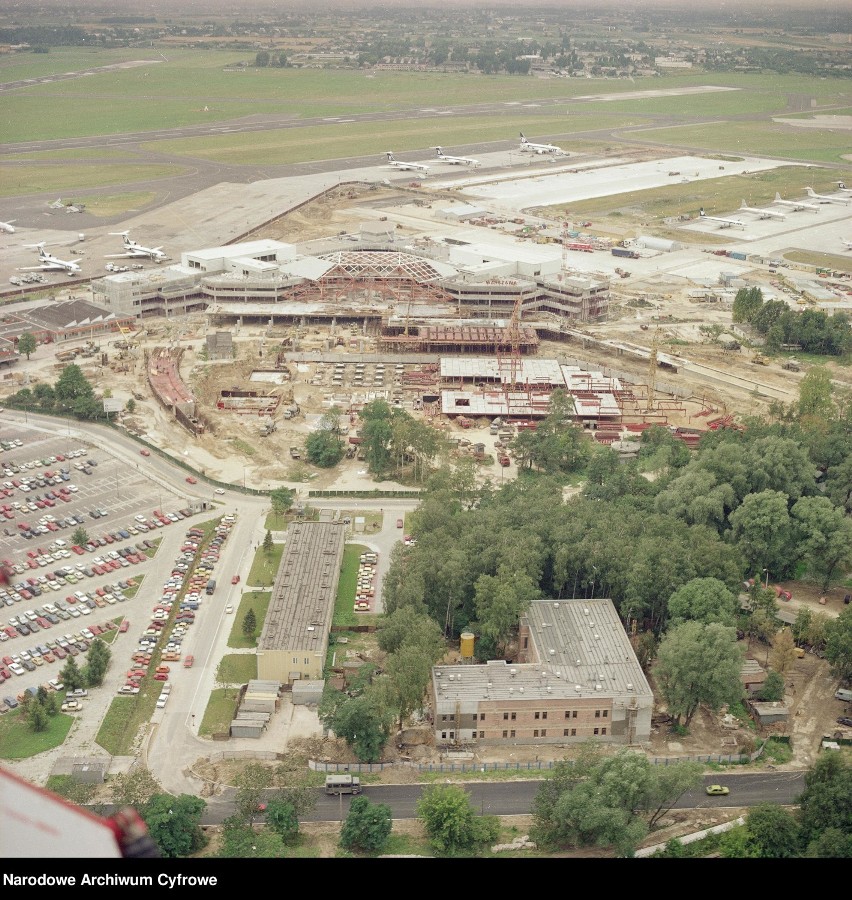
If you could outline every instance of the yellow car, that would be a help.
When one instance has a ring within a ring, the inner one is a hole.
[[[712,796],[721,796],[729,794],[729,787],[717,784],[716,784],[706,786],[706,794]]]

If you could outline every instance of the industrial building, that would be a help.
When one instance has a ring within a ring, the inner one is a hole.
[[[258,679],[288,684],[303,680],[322,680],[343,554],[346,529],[344,523],[296,522],[290,525],[286,533],[285,547],[272,590],[272,595],[257,648]]]
[[[463,664],[433,667],[431,689],[435,744],[440,747],[462,747],[525,744],[575,744],[590,741],[634,745],[649,741],[653,703],[652,692],[613,604],[610,599],[536,600],[520,621],[518,661],[513,663],[495,659],[484,664]]]

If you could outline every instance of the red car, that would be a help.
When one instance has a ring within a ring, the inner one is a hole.
[[[192,476],[188,476],[187,475],[186,480],[189,484],[197,484],[197,479]]]
[[[123,620],[119,628],[119,632],[123,633],[127,632],[129,628],[129,621],[125,619],[126,620]]]
[[[236,584],[240,582],[240,576],[241,575],[237,574],[232,577],[231,582],[232,584]]]
[[[150,452],[146,449],[142,449],[141,451],[140,449],[140,454],[146,457],[150,456]]]

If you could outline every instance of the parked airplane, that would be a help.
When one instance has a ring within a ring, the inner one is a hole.
[[[827,195],[816,194],[810,186],[804,189],[810,198],[826,202],[841,203],[845,205],[849,204],[849,197],[835,197]]]
[[[56,271],[64,271],[67,275],[72,276],[81,273],[81,269],[78,263],[71,261],[65,261],[53,256],[45,251],[45,243],[41,242],[35,245],[26,245],[38,249],[40,265],[31,267],[19,267],[21,271],[33,271],[37,270]]]
[[[809,209],[816,212],[819,212],[819,206],[814,204],[803,202],[805,201],[794,201],[782,199],[780,193],[776,192],[776,196],[773,202],[787,206],[788,206],[797,210],[802,210]]]
[[[165,260],[168,256],[162,251],[162,247],[150,248],[139,245],[138,243],[129,238],[129,231],[109,234],[116,236],[122,236],[125,252],[121,254],[106,255],[105,258],[133,258],[146,257],[158,262]]]
[[[543,154],[566,155],[566,152],[561,148],[554,145],[533,143],[527,140],[524,134],[520,132],[520,151],[531,152],[538,154]]]
[[[747,205],[744,198],[739,211],[744,211],[757,213],[761,219],[772,218],[776,218],[782,220],[786,218],[785,213],[769,209],[761,208],[752,208]]]
[[[478,167],[482,164],[477,160],[472,158],[451,156],[444,154],[441,147],[435,147],[437,157],[440,161],[454,165],[464,165],[474,167]]]
[[[391,167],[402,170],[406,170],[427,172],[429,168],[426,164],[399,161],[394,158],[392,151],[387,151],[386,155],[388,163]]]
[[[0,231],[3,231],[7,233],[15,233],[16,229],[14,228],[12,223],[17,220],[11,220],[8,222],[4,222],[0,221]]]
[[[702,207],[699,214],[700,218],[710,221],[719,223],[721,228],[725,228],[735,226],[745,228],[745,223],[740,220],[709,216],[705,213]]]

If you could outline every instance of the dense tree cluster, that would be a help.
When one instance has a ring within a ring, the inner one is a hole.
[[[38,383],[32,388],[25,387],[8,397],[6,401],[9,405],[19,409],[40,411],[48,413],[69,414],[83,420],[108,420],[108,415],[104,412],[102,399],[97,397],[91,384],[86,378],[81,368],[75,364],[64,366],[57,381],[52,385],[45,383]]]

